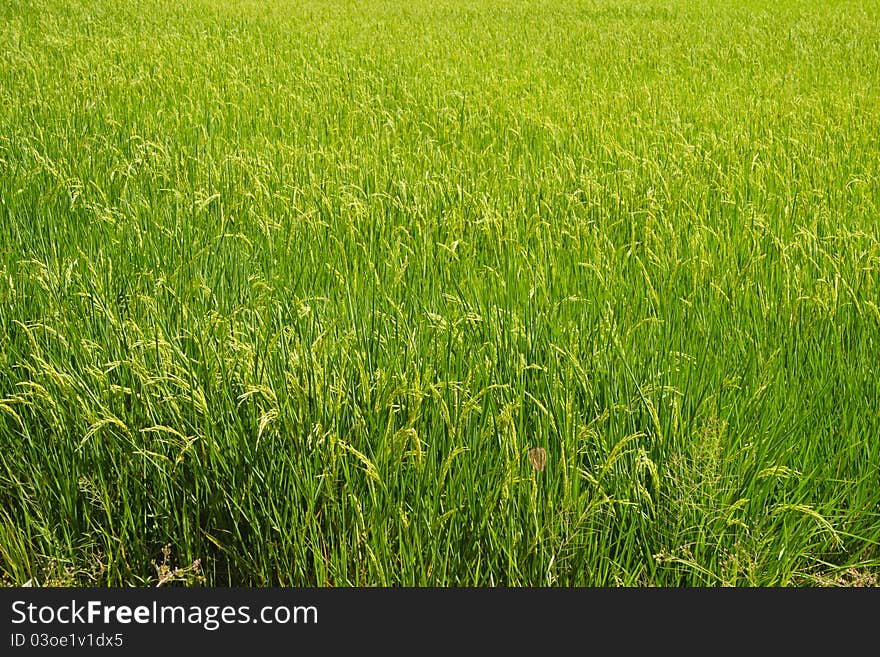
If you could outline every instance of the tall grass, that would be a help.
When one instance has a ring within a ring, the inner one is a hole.
[[[7,0],[0,5],[0,574],[7,583],[147,585],[200,559],[202,577],[212,585],[796,585],[876,583],[880,558],[880,6],[873,2],[678,0],[317,1]]]

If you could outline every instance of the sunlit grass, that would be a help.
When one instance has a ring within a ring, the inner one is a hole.
[[[877,582],[880,556],[880,6],[872,2],[592,1],[235,1],[9,0],[0,5],[0,578],[11,583],[156,584],[162,573],[194,573],[211,585],[850,585]]]

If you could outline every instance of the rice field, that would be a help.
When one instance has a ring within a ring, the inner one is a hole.
[[[481,586],[876,586],[880,570],[880,8],[875,1],[753,0],[226,0],[5,0],[0,6],[0,581],[6,585]]]

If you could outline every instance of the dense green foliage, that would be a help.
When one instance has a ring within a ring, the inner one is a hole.
[[[880,8],[875,2],[684,0],[365,0],[149,0],[5,0],[0,6],[0,575],[8,583],[156,584],[163,545],[181,580],[220,585],[778,585],[871,582],[880,570]],[[531,448],[546,449],[546,469],[530,465]]]

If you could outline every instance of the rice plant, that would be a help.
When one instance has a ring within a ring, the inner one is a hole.
[[[0,7],[0,579],[7,584],[367,586],[772,586],[877,584],[880,558],[880,4],[871,1],[593,0],[187,0],[5,0]]]

